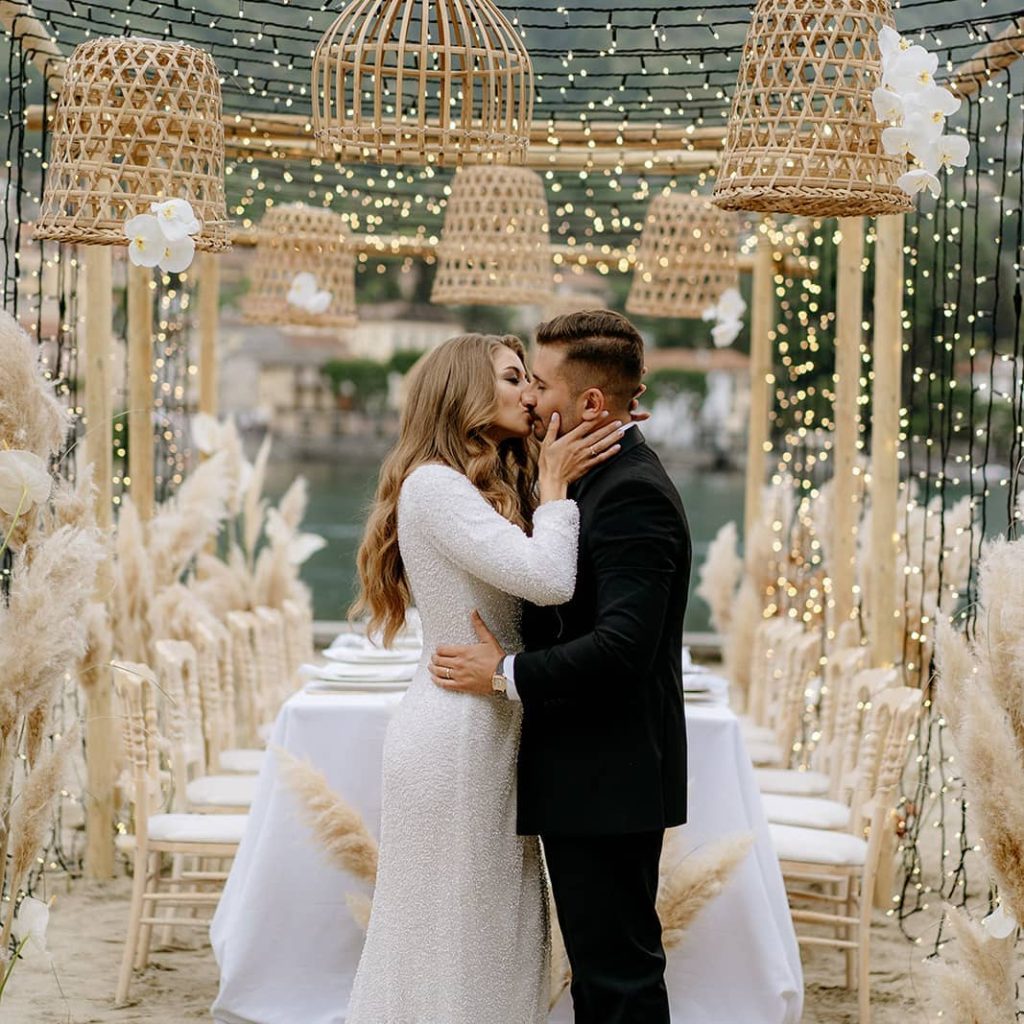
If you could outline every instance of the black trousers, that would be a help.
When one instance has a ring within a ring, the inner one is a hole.
[[[545,857],[571,969],[575,1024],[669,1024],[670,1016],[664,977],[665,959],[656,904],[663,831],[624,835],[587,837],[542,836]]]

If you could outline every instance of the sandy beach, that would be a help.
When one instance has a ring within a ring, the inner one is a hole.
[[[0,1021],[16,1024],[170,1024],[207,1020],[218,986],[217,968],[205,936],[192,947],[156,948],[148,971],[133,982],[132,1005],[114,1010],[112,1002],[128,911],[130,881],[124,877],[104,886],[77,880],[69,889],[50,879],[49,895],[56,896],[48,935],[54,958],[54,973],[47,973],[26,963],[18,965],[0,1007]],[[894,920],[879,913],[875,928],[872,960],[873,1024],[903,1024],[928,1018],[924,995],[928,988],[927,967],[922,961],[925,950],[903,938]],[[842,987],[843,963],[840,953],[813,948],[804,952],[806,991],[804,1024],[856,1024],[856,994]]]

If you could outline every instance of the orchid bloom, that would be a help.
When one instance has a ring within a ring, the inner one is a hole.
[[[872,100],[876,116],[881,122],[898,122],[904,117],[904,106],[902,96],[883,87],[878,87],[873,91]]]
[[[882,144],[886,154],[907,157],[926,147],[932,140],[908,127],[888,127],[882,131]]]
[[[181,273],[191,265],[195,254],[195,241],[187,235],[177,240],[164,239],[161,256],[158,265],[160,269],[168,273]]]
[[[741,332],[743,328],[743,322],[738,319],[734,320],[723,320],[717,323],[712,329],[712,339],[715,346],[720,348],[726,347],[734,342]]]
[[[898,187],[908,194],[915,195],[927,188],[936,199],[941,195],[941,184],[933,172],[923,167],[919,167],[907,172],[900,177],[897,182]]]
[[[965,167],[970,149],[970,143],[966,136],[946,134],[942,136],[933,143],[935,161],[939,166],[952,167]]]
[[[133,265],[148,268],[156,267],[163,257],[167,241],[155,216],[151,214],[141,214],[129,219],[125,224],[125,235],[129,239],[128,256]]]
[[[178,198],[173,198],[160,202],[152,203],[150,209],[155,216],[166,239],[170,241],[180,241],[186,237],[198,233],[201,229],[201,223],[195,215],[191,204],[186,200]]]
[[[332,298],[330,291],[318,290],[316,278],[312,273],[302,272],[295,275],[287,296],[287,302],[304,310],[314,315],[324,313],[329,306]]]
[[[904,38],[893,28],[886,26],[879,31],[879,47],[883,64],[889,63],[901,53],[909,49],[913,45],[910,41]]]
[[[740,320],[746,311],[747,306],[738,288],[729,288],[724,291],[718,300],[717,311],[718,319],[729,321]]]
[[[938,66],[938,55],[930,53],[921,46],[914,45],[896,55],[885,69],[883,76],[883,86],[899,94],[905,98],[911,94],[922,91],[935,85],[934,74]]]
[[[934,139],[942,134],[945,124],[945,119],[959,110],[962,101],[948,90],[939,86],[932,86],[907,97],[904,106],[904,124],[931,135]]]
[[[16,517],[29,511],[33,506],[46,501],[50,496],[53,480],[45,462],[32,452],[16,449],[0,450],[0,510],[10,516]]]

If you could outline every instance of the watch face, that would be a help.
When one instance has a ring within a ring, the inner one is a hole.
[[[507,678],[501,675],[495,675],[492,679],[492,688],[494,692],[501,693],[507,693]]]

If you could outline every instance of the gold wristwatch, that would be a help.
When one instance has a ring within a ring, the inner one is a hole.
[[[503,673],[504,659],[504,655],[497,665],[491,681],[492,691],[496,694],[507,695],[508,679]]]

